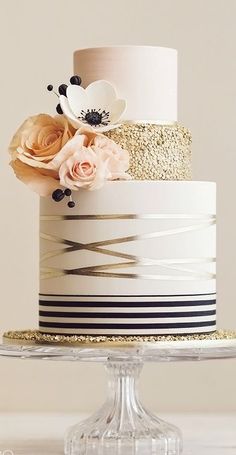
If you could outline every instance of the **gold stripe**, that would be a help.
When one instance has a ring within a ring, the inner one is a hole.
[[[192,220],[216,220],[216,216],[212,214],[211,215],[199,214],[192,214],[188,215],[184,214],[103,214],[99,215],[41,215],[40,218],[41,221],[59,221],[90,220],[147,220],[151,220],[166,219],[164,220],[172,219],[177,220],[175,219]]]
[[[107,249],[101,248],[100,247],[141,240],[150,239],[156,238],[164,236],[199,230],[215,224],[214,220],[207,220],[203,223],[193,225],[185,227],[159,231],[153,233],[149,233],[140,235],[134,235],[125,237],[110,239],[102,241],[85,244],[80,242],[76,242],[45,233],[40,233],[40,237],[45,240],[53,242],[64,245],[67,245],[71,248],[62,248],[45,254],[41,256],[41,262],[45,261],[45,260],[59,255],[65,253],[82,250],[87,250],[115,257],[117,257],[129,260],[140,260],[140,258],[136,256]]]
[[[192,270],[179,267],[175,265],[176,263],[174,259],[173,260],[169,260],[169,264],[166,264],[164,260],[154,262],[150,261],[146,261],[140,260],[142,261],[128,262],[124,262],[112,264],[105,264],[96,266],[84,267],[69,270],[69,275],[70,274],[77,274],[77,272],[84,274],[88,272],[90,273],[102,270],[115,269],[124,268],[135,267],[140,265],[145,267],[149,266],[158,265],[164,268],[171,269],[178,271],[182,271],[191,275],[196,275],[196,272]],[[208,259],[203,259],[202,261],[198,260],[197,263],[211,263],[215,261],[212,257]],[[212,273],[204,272],[198,272],[198,275],[205,278],[208,276],[212,277]],[[190,265],[195,263],[194,259],[189,260]],[[181,259],[177,263],[182,264]],[[67,273],[68,271],[65,270],[63,271]]]
[[[176,127],[178,124],[177,120],[156,120],[138,119],[136,120],[124,120],[120,125],[126,124],[135,125],[143,124],[144,125],[156,125],[161,126]]]
[[[56,278],[68,275],[96,277],[118,278],[154,280],[167,280],[182,281],[207,280],[215,278],[215,274],[205,273],[193,273],[191,276],[181,275],[176,276],[170,275],[146,274],[128,273],[100,272],[95,270],[96,268],[94,266],[94,270],[86,269],[82,269],[64,270],[52,268],[42,268],[42,272],[41,279]],[[132,267],[137,265],[132,263],[133,264],[122,264],[123,266],[128,267]],[[112,264],[107,264],[106,269],[112,268]],[[118,266],[120,264],[115,264]]]
[[[105,246],[156,238],[204,229],[215,224],[215,215],[186,215],[182,214],[178,215],[150,214],[142,215],[129,214],[125,215],[78,215],[60,216],[56,217],[57,220],[63,220],[67,219],[72,220],[79,219],[100,220],[111,219],[180,219],[202,220],[198,223],[193,225],[143,234],[138,234],[95,242],[89,243],[85,243],[77,242],[61,238],[57,236],[44,233],[39,234],[41,238],[48,241],[68,246],[68,248],[62,248],[46,253],[41,256],[41,262],[65,253],[82,250],[86,250],[105,255],[122,258],[127,262],[120,262],[112,264],[104,264],[96,266],[84,267],[73,269],[57,269],[53,267],[41,267],[42,279],[59,277],[68,275],[106,277],[119,278],[144,279],[167,280],[199,280],[214,279],[216,274],[205,271],[196,271],[189,268],[181,267],[181,265],[188,264],[207,264],[215,262],[215,258],[198,258],[176,259],[151,259],[111,250],[103,247]],[[145,267],[154,265],[180,272],[180,275],[160,275],[129,273],[122,273],[110,272],[110,270],[135,267],[140,266]],[[53,220],[55,221],[55,217],[47,216],[43,221]]]

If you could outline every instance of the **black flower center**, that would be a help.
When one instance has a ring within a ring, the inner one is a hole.
[[[94,125],[95,126],[101,124],[102,120],[102,114],[96,111],[94,112],[90,112],[86,113],[85,118],[85,119],[90,125]]]
[[[109,120],[109,113],[104,110],[98,109],[99,110],[93,109],[87,109],[87,111],[81,110],[81,114],[78,118],[82,120],[84,122],[92,126],[96,126],[100,125],[107,126],[110,121]]]

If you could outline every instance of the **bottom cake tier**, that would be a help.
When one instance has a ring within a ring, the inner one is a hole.
[[[76,204],[74,209],[68,208],[65,199],[57,204],[50,198],[41,198],[40,217],[40,266],[39,329],[41,333],[95,335],[159,335],[205,333],[216,331],[215,233],[216,186],[212,182],[167,181],[129,181],[127,182],[109,182],[102,189],[93,192],[82,190],[73,194],[73,199]]]

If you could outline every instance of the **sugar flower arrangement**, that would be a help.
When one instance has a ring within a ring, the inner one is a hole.
[[[127,173],[129,166],[129,153],[102,133],[119,126],[118,122],[126,107],[125,100],[118,99],[114,88],[108,81],[96,81],[92,83],[85,89],[81,87],[81,78],[77,76],[71,76],[69,85],[61,84],[58,88],[58,95],[53,89],[53,85],[48,85],[47,89],[54,92],[58,97],[59,102],[56,107],[57,115],[53,117],[47,114],[38,114],[27,119],[20,127],[12,138],[9,148],[11,159],[10,164],[18,178],[41,196],[45,197],[51,195],[54,200],[59,202],[66,196],[71,197],[67,205],[71,208],[75,206],[71,193],[82,188],[94,190],[101,188],[107,180],[127,179],[131,177]]]

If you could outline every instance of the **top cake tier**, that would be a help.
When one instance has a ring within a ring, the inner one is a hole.
[[[161,124],[170,124],[177,121],[177,51],[173,49],[161,47],[143,46],[112,46],[77,50],[74,54],[74,71],[81,76],[84,87],[97,80],[106,80],[112,83],[116,90],[118,97],[127,101],[127,107],[125,112],[122,117],[123,121],[155,122]]]

